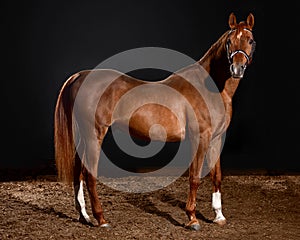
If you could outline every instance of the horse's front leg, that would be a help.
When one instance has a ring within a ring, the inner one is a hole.
[[[189,181],[190,187],[187,201],[186,206],[186,213],[189,219],[189,223],[185,226],[188,228],[192,230],[196,230],[196,231],[200,229],[200,225],[199,222],[196,217],[196,205],[197,191],[200,184],[200,176],[201,170],[203,163],[205,154],[208,148],[209,139],[208,135],[205,139],[204,136],[206,135],[202,135],[199,146],[198,146],[194,157],[189,169]]]
[[[189,181],[190,187],[187,201],[186,206],[186,213],[188,217],[189,221],[189,223],[185,226],[188,228],[196,231],[200,229],[200,225],[199,222],[196,217],[196,203],[197,191],[200,184],[200,177],[197,177],[197,169],[198,167],[197,160],[194,160],[191,165],[189,171]]]
[[[222,212],[221,193],[221,179],[222,177],[221,172],[220,157],[219,157],[214,168],[210,171],[211,178],[213,183],[212,204],[213,211],[215,212],[215,216],[214,223],[218,223],[217,224],[222,226],[222,225],[226,224],[226,219],[223,214]]]

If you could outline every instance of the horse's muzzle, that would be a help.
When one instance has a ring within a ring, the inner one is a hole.
[[[232,63],[230,66],[230,71],[233,78],[242,78],[244,74],[246,67],[247,66],[241,63]]]

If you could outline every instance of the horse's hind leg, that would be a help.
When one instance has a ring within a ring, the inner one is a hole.
[[[85,200],[84,198],[83,185],[84,178],[83,173],[83,159],[80,158],[78,154],[77,153],[75,157],[74,174],[73,184],[74,188],[75,206],[80,215],[79,220],[80,222],[85,224],[92,225],[90,218],[86,211]],[[80,144],[79,147],[82,147],[81,151],[83,148],[82,144]]]
[[[97,221],[98,222],[98,226],[103,227],[109,227],[109,225],[104,218],[102,205],[98,197],[98,195],[96,189],[96,177],[92,174],[88,172],[87,171],[86,177],[86,181],[89,194],[92,208],[93,215]]]
[[[109,227],[109,225],[104,218],[103,212],[102,205],[99,199],[96,188],[96,183],[98,168],[98,161],[99,161],[101,145],[108,128],[106,127],[102,129],[101,130],[98,139],[90,139],[86,144],[86,153],[85,155],[87,159],[86,163],[87,165],[85,175],[85,179],[91,203],[91,204],[93,215],[97,221],[99,226],[104,227]]]
[[[210,173],[213,184],[212,203],[212,207],[214,211],[216,216],[215,217],[214,222],[220,225],[222,225],[226,224],[226,220],[222,212],[221,197],[221,177],[222,179],[221,173],[220,156],[215,166],[211,171]]]

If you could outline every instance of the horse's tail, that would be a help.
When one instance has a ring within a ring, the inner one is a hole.
[[[73,126],[72,115],[73,103],[70,97],[70,86],[80,75],[78,72],[69,78],[64,84],[61,89],[58,97],[55,110],[54,123],[54,138],[55,154],[56,166],[59,180],[71,184],[73,180],[75,157],[75,146],[73,138]]]

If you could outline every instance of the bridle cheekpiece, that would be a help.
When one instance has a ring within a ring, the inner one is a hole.
[[[230,64],[232,64],[234,56],[239,53],[243,54],[247,61],[245,65],[245,67],[247,66],[249,62],[252,57],[255,47],[255,42],[253,39],[252,48],[250,54],[248,55],[244,50],[240,49],[236,50],[232,52],[229,51],[229,48],[230,42],[226,42],[226,46],[227,56]],[[231,29],[228,34],[228,36],[233,32],[237,30],[238,29]],[[246,28],[243,29],[252,33],[252,31],[250,29]]]

